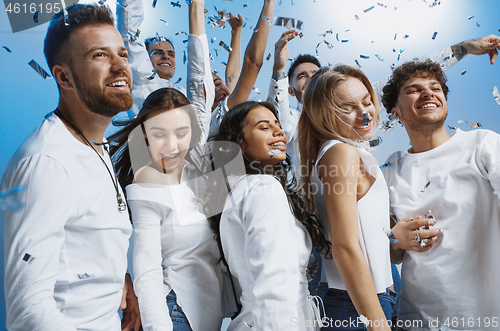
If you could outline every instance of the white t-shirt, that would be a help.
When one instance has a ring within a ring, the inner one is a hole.
[[[365,257],[377,293],[384,293],[388,287],[393,284],[391,270],[390,260],[389,241],[383,229],[390,229],[389,214],[389,197],[386,184],[380,169],[374,157],[365,149],[356,147],[360,157],[368,173],[376,179],[368,191],[357,203],[358,220],[359,228],[358,238],[361,249]],[[315,166],[311,174],[311,183],[315,190],[314,199],[317,213],[328,234],[328,239],[331,240],[330,227],[325,198],[325,188],[317,173],[317,167],[325,153],[334,145],[342,142],[335,140],[330,140],[321,145]],[[334,259],[323,258],[323,265],[328,283],[330,288],[346,290]]]
[[[312,245],[310,237],[300,222],[296,220],[292,213],[282,186],[272,175],[249,175],[240,177],[238,183],[234,185],[230,196],[227,201],[220,223],[221,237],[224,254],[232,274],[237,295],[242,305],[241,313],[230,323],[228,330],[248,330],[247,324],[260,331],[291,330],[316,330],[320,328],[306,327],[308,321],[312,327],[314,320],[314,309],[310,299],[307,285],[306,272]]]
[[[21,198],[25,206],[21,211],[5,213],[5,287],[7,314],[7,329],[12,330],[88,330],[121,331],[118,309],[120,304],[127,265],[128,240],[132,231],[127,211],[118,211],[116,192],[107,169],[93,150],[76,139],[56,115],[51,114],[24,142],[10,161],[2,181],[1,190],[7,190],[19,186],[27,186]],[[105,151],[103,157],[110,170],[114,173],[109,156]]]
[[[392,211],[398,220],[425,214],[429,209],[436,220],[436,227],[444,233],[430,250],[422,253],[411,251],[404,252],[402,271],[402,288],[398,319],[423,322],[423,327],[408,327],[409,330],[436,329],[447,322],[450,329],[463,329],[480,330],[487,329],[485,322],[495,317],[500,321],[500,135],[486,130],[476,130],[468,132],[458,130],[450,139],[438,147],[426,152],[414,154],[396,152],[387,161],[391,164],[383,169],[389,187]],[[429,325],[429,321],[435,321],[439,322]],[[452,324],[452,320],[458,320],[457,324]]]

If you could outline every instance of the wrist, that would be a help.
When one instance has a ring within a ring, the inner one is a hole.
[[[272,79],[276,81],[278,81],[287,77],[284,71],[285,70],[280,70],[278,71],[273,71],[273,74]]]

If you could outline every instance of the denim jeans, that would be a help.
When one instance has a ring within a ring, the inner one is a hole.
[[[181,307],[177,304],[176,295],[174,291],[175,290],[171,290],[167,297],[166,296],[167,305],[169,309],[170,316],[173,324],[173,331],[192,331],[186,316],[183,311]]]
[[[170,315],[173,325],[173,331],[193,331],[190,327],[189,323],[181,307],[177,304],[176,295],[174,291],[175,290],[171,290],[167,296],[166,300]],[[138,331],[143,331],[142,326]]]
[[[361,321],[357,312],[347,292],[333,289],[329,289],[323,300],[326,313],[326,319],[323,320],[323,326],[322,330],[331,331],[338,330],[361,331],[366,329]],[[394,291],[387,289],[385,293],[378,294],[379,301],[388,321],[390,321],[394,312],[394,307],[397,295]],[[371,321],[374,323],[377,321]]]

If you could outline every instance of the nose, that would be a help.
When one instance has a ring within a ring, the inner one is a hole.
[[[166,138],[163,144],[163,151],[164,149],[167,154],[175,153],[178,152],[178,147],[177,138],[174,134],[174,136],[170,136]]]
[[[284,135],[284,131],[280,126],[276,125],[273,131],[273,136],[282,136]]]
[[[435,95],[434,91],[429,87],[425,87],[422,92],[421,96],[424,97],[431,97]]]
[[[121,54],[114,54],[111,58],[111,70],[113,71],[122,72],[128,70],[129,66],[128,59],[125,57],[121,56]]]
[[[162,52],[161,58],[164,59],[169,59],[170,57],[168,53],[169,52]]]

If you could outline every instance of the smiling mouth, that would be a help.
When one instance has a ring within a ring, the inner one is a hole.
[[[364,126],[353,126],[354,129],[364,131],[368,131],[371,127],[371,120],[368,125]]]
[[[119,81],[116,81],[108,84],[105,86],[114,87],[122,87],[127,85],[127,82],[123,80]]]
[[[178,158],[180,153],[175,153],[177,154],[172,154],[168,155],[164,154],[160,154],[162,158],[165,162],[171,163],[176,161]]]
[[[158,65],[160,66],[164,66],[173,67],[171,64],[167,63],[162,63]]]
[[[417,107],[417,109],[424,109],[437,108],[438,106],[437,104],[433,103],[427,103],[421,106]]]

